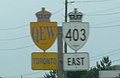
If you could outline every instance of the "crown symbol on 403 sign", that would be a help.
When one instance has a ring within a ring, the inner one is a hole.
[[[73,12],[71,12],[67,15],[69,15],[70,22],[82,22],[83,13],[82,12],[78,12],[76,7]]]

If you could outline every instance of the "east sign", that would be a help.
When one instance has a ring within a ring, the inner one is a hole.
[[[57,70],[58,68],[58,54],[56,53],[45,53],[47,52],[42,53],[38,52],[34,52],[33,54],[32,52],[32,69],[35,70]]]
[[[63,23],[63,37],[66,42],[70,47],[71,48],[76,51],[83,47],[87,40],[89,35],[89,23],[87,22],[66,22],[68,23]]]
[[[51,47],[55,40],[57,36],[58,29],[57,24],[56,22],[32,22],[31,25],[30,29],[31,31],[31,35],[34,42],[39,48],[45,51],[46,50]]]
[[[64,66],[64,71],[79,71],[88,70],[89,68],[89,54],[85,52],[81,53],[83,52],[79,53],[66,53],[63,55],[64,61],[63,60]]]

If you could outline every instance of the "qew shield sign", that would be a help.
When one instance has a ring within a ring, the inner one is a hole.
[[[55,22],[32,22],[31,25],[30,29],[32,38],[35,44],[41,49],[45,51],[46,50],[51,47],[56,39],[58,31],[57,23]]]
[[[63,23],[63,36],[65,41],[69,46],[71,48],[76,51],[83,47],[85,44],[88,38],[89,34],[89,23],[87,22],[66,22],[68,23]]]

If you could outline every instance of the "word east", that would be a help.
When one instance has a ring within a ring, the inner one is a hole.
[[[84,58],[75,57],[77,58],[67,58],[67,60],[68,66],[77,65],[84,65],[84,59],[86,58],[82,57]]]

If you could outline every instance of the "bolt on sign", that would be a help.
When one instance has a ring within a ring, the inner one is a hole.
[[[43,52],[45,53],[35,52],[33,53],[32,54],[32,69],[35,70],[57,70],[58,68],[58,54],[56,53],[47,53]]]
[[[50,19],[51,13],[45,10],[45,8],[42,8],[42,11],[36,13],[37,19],[38,22],[31,22],[31,26],[30,29],[32,38],[35,44],[41,49],[45,51],[46,50],[52,46],[52,45],[55,41],[57,36],[58,30],[57,22],[50,22]]]

